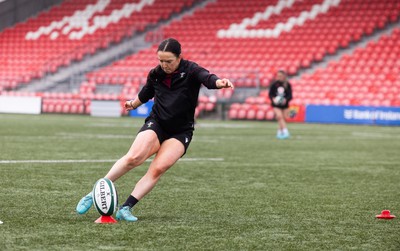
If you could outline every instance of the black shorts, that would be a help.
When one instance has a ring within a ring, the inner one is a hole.
[[[160,145],[166,140],[173,138],[174,138],[181,142],[184,146],[185,151],[183,155],[185,154],[191,142],[193,134],[193,130],[188,130],[183,132],[175,133],[172,134],[167,132],[160,125],[157,121],[152,118],[147,118],[144,124],[141,128],[138,133],[143,132],[141,131],[151,130],[155,132],[158,138]]]
[[[284,110],[284,109],[288,109],[289,108],[289,104],[287,103],[288,104],[281,106],[283,105],[278,105],[272,104],[271,106],[274,108],[278,108]]]

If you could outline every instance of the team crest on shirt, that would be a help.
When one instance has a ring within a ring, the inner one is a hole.
[[[149,129],[152,125],[153,124],[155,123],[152,122],[148,122],[147,125]]]
[[[278,94],[279,95],[284,96],[285,92],[285,90],[281,85],[280,88],[279,86],[277,90]]]

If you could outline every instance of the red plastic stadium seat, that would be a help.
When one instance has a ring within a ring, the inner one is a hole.
[[[258,110],[256,114],[256,119],[259,120],[265,120],[266,115],[266,111],[262,110]]]
[[[256,109],[254,108],[250,108],[252,109],[249,109],[246,115],[246,119],[250,120],[254,120],[256,117]]]
[[[247,109],[242,108],[238,110],[237,118],[240,119],[244,119],[246,118],[247,110]]]
[[[229,120],[230,119],[237,119],[238,115],[238,110],[236,109],[231,108],[228,113]]]
[[[266,112],[266,117],[264,117],[268,120],[273,120],[275,116],[274,111],[272,110],[270,110]]]

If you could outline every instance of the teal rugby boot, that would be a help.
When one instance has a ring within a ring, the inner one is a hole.
[[[128,207],[130,206],[126,206],[119,209],[116,215],[116,219],[119,220],[124,220],[130,222],[134,222],[138,220],[137,217],[133,216],[131,210],[132,212],[132,208]]]
[[[88,194],[80,200],[76,208],[76,212],[79,214],[85,214],[91,207],[93,203],[93,200],[92,193],[90,193]]]

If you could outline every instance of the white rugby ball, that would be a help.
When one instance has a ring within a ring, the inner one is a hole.
[[[276,96],[274,99],[274,103],[278,105],[279,105],[283,103],[283,97],[281,96]]]
[[[112,181],[107,178],[100,178],[95,184],[93,190],[93,198],[94,204],[96,209],[101,215],[108,216],[112,215],[116,210],[118,203],[118,197],[117,192],[114,185]]]

